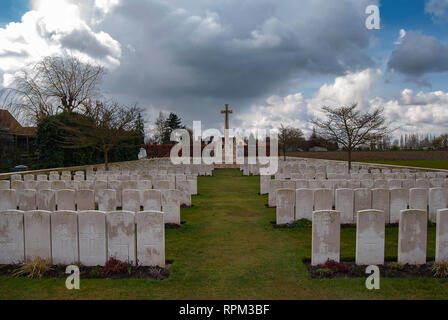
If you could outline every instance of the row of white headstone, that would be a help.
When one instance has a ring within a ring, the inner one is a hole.
[[[431,179],[388,179],[364,180],[352,179],[348,180],[340,179],[316,180],[298,179],[276,179],[272,181],[295,181],[296,185],[296,189],[303,188],[309,188],[313,189],[324,188],[334,189],[339,188],[390,188],[404,188],[408,189],[413,188],[425,188],[444,187],[448,187],[448,179],[444,178],[435,178]]]
[[[154,188],[155,189],[165,189],[163,188],[175,189],[187,181],[191,181],[193,194],[197,193],[197,175],[165,175],[145,176],[146,177],[139,176],[133,177],[132,181],[130,176],[104,175],[91,176],[92,180],[85,180],[81,179],[75,180],[30,180],[26,181],[18,180],[0,180],[0,189],[19,189],[17,190],[30,189],[40,190],[47,189],[59,190],[64,189],[73,189],[77,190],[82,189],[94,189],[98,184],[101,187],[113,185],[113,188],[128,189],[139,189],[141,190]]]
[[[344,188],[335,190],[327,189],[277,189],[275,195],[277,218],[277,224],[287,224],[302,219],[306,219],[311,220],[313,211],[330,210],[334,208],[341,213],[341,222],[344,224],[351,224],[356,222],[356,212],[369,209],[375,209],[384,211],[386,224],[392,223],[398,223],[400,212],[407,209],[417,209],[427,212],[429,206],[429,216],[431,221],[435,223],[437,210],[448,207],[448,188],[439,188],[423,189],[419,188],[405,189],[350,189]]]
[[[448,179],[428,179],[406,180],[401,180],[397,179],[391,180],[305,180],[301,179],[297,180],[273,180],[268,176],[260,176],[260,194],[272,194],[275,196],[276,189],[284,188],[286,185],[288,188],[301,189],[332,189],[332,190],[344,188],[355,189],[361,188],[374,189],[392,189],[401,188],[405,189],[418,188],[423,188],[427,189],[432,188],[448,188]],[[271,206],[275,206],[275,202],[271,201]]]
[[[385,213],[380,210],[366,210],[357,212],[356,247],[356,265],[383,265],[385,248]],[[426,263],[427,255],[427,215],[425,211],[412,209],[400,211],[398,242],[398,263],[402,264],[419,265]],[[341,225],[340,212],[327,210],[313,212],[312,223],[312,266],[323,265],[329,260],[340,262],[340,231]],[[436,262],[448,262],[448,209],[437,210],[436,248],[435,257]]]
[[[400,179],[404,180],[429,179],[445,179],[448,175],[446,172],[427,172],[423,171],[417,172],[379,172],[373,173],[376,169],[371,169],[370,174],[367,170],[354,173],[332,173],[320,172],[312,173],[314,172],[307,173],[293,172],[277,173],[274,178],[280,180],[282,179],[307,180],[377,180],[385,179],[383,180]]]
[[[180,224],[180,207],[184,198],[184,194],[179,190],[137,190],[127,189],[122,191],[122,205],[118,205],[117,199],[118,199],[116,190],[110,189],[105,189],[97,192],[97,194],[92,190],[41,190],[36,192],[35,190],[0,190],[0,210],[13,210],[18,209],[24,211],[40,210],[51,211],[61,211],[65,210],[72,211],[78,211],[95,210],[97,202],[99,211],[115,211],[119,206],[124,211],[138,212],[143,211],[163,211],[166,223]]]
[[[32,261],[37,257],[49,260],[55,265],[60,264],[67,265],[79,262],[86,266],[104,266],[109,258],[115,258],[133,265],[165,267],[165,228],[164,213],[156,211],[147,211],[136,213],[124,211],[106,213],[101,211],[84,211],[80,212],[68,211],[51,212],[47,211],[22,211],[10,210],[0,212],[0,264],[13,264],[25,261]]]

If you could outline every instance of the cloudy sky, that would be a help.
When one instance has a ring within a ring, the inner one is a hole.
[[[365,110],[382,106],[397,135],[408,132],[439,134],[448,130],[448,0],[168,0],[1,0],[0,5],[0,86],[8,86],[17,71],[45,56],[72,53],[86,60],[104,65],[108,71],[103,86],[104,94],[125,103],[137,102],[146,109],[147,122],[153,122],[160,110],[177,112],[190,127],[193,120],[202,120],[204,127],[223,128],[223,117],[219,112],[227,102],[235,112],[230,119],[232,127],[249,128],[271,128],[283,123],[299,127],[307,133],[312,129],[308,120],[318,116],[321,106],[357,103]],[[366,9],[370,5],[379,5],[381,14],[381,30],[369,30],[365,27]]]

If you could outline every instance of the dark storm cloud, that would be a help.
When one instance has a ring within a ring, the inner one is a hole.
[[[232,102],[248,108],[250,103],[276,93],[293,77],[306,74],[341,75],[348,71],[358,71],[374,64],[367,54],[370,33],[365,27],[365,7],[373,2],[354,0],[328,1],[319,0],[305,1],[270,1],[260,0],[216,2],[204,0],[188,4],[183,1],[170,1],[170,5],[157,1],[131,1],[123,3],[114,9],[97,28],[107,32],[120,43],[123,49],[123,55],[119,69],[113,72],[106,84],[108,91],[113,94],[134,97],[135,100],[151,102],[155,107],[171,109],[188,115],[192,111],[197,116],[216,119],[216,109],[225,102]]]
[[[435,72],[439,73],[448,71],[448,46],[444,45],[436,38],[419,33],[409,32],[406,36],[396,50],[393,51],[388,64],[388,68],[399,72],[411,79],[422,80],[421,77],[428,73]]]
[[[79,51],[85,53],[90,56],[94,58],[103,58],[114,54],[113,50],[108,46],[98,40],[92,32],[86,29],[76,29],[68,34],[63,36],[60,40],[61,45],[65,48]]]

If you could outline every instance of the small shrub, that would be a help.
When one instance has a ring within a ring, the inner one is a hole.
[[[96,267],[91,270],[90,269],[89,276],[92,278],[101,278],[103,274],[102,272],[102,268],[100,267]]]
[[[304,229],[308,229],[312,227],[312,222],[306,219],[301,219],[297,221],[296,221],[290,225],[291,228]]]
[[[433,264],[432,270],[434,274],[434,277],[439,278],[447,278],[448,276],[448,262],[438,262]]]
[[[392,269],[401,270],[405,267],[401,264],[399,263],[392,263],[391,266]]]
[[[129,263],[126,264],[127,270],[127,272],[129,276],[132,274],[133,269],[131,264]]]
[[[349,270],[347,266],[345,264],[334,261],[329,259],[322,267],[322,268],[330,270],[332,272],[348,272]]]
[[[103,268],[102,273],[103,276],[107,277],[113,275],[122,274],[127,272],[128,270],[128,265],[125,263],[119,260],[114,258],[110,258],[107,262]]]
[[[320,268],[316,270],[317,273],[324,274],[328,274],[332,273],[332,271],[326,268]]]
[[[36,257],[32,260],[34,261],[26,262],[22,263],[18,269],[13,273],[13,276],[17,277],[26,276],[29,278],[42,278],[46,272],[50,271],[52,268],[50,260],[39,258],[41,257]]]
[[[397,273],[396,274],[396,270],[392,270],[388,269],[387,271],[386,269],[386,276],[389,277],[395,277]]]

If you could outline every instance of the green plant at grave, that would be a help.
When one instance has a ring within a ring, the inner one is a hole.
[[[133,270],[133,266],[129,263],[127,263],[127,272],[129,276],[131,275]]]
[[[333,273],[332,271],[326,268],[320,268],[316,270],[316,272],[322,275],[328,275]]]
[[[290,225],[290,228],[303,229],[308,229],[312,227],[312,222],[307,219],[301,219],[297,221],[296,221]]]
[[[392,269],[399,270],[401,270],[405,267],[401,264],[399,263],[392,263],[391,266]]]
[[[437,262],[433,264],[432,270],[434,274],[434,277],[439,278],[447,278],[448,276],[448,262]]]
[[[98,266],[90,270],[89,275],[89,277],[94,278],[101,278],[103,276],[102,273],[102,268]]]

